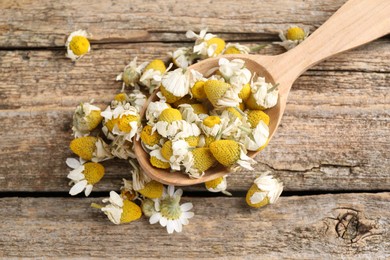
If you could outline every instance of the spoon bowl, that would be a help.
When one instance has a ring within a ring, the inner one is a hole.
[[[390,33],[390,0],[351,0],[346,3],[326,22],[304,41],[293,49],[280,55],[272,56],[249,55],[245,54],[225,55],[204,60],[189,67],[188,70],[195,70],[205,75],[218,66],[218,62],[221,57],[231,60],[240,59],[245,61],[245,66],[253,73],[259,76],[265,77],[266,81],[274,84],[278,84],[279,94],[277,105],[264,111],[270,116],[269,139],[273,137],[282,118],[286,105],[289,92],[294,81],[305,71],[321,61],[334,55],[367,43],[387,34]],[[225,167],[220,166],[209,169],[201,178],[193,179],[186,174],[159,169],[152,166],[149,161],[149,155],[143,148],[140,141],[136,141],[134,145],[136,155],[140,165],[146,174],[155,180],[165,184],[180,186],[192,185],[212,180],[230,173]],[[150,102],[157,100],[156,91],[146,102],[140,116],[143,117]],[[253,158],[260,152],[249,152],[248,156]]]

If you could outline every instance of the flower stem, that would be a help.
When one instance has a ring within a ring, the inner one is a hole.
[[[91,203],[91,207],[96,209],[100,209],[104,207],[103,206],[95,203]]]
[[[279,83],[276,84],[271,88],[267,90],[267,93],[270,93],[276,89],[277,89],[277,88],[279,85]]]

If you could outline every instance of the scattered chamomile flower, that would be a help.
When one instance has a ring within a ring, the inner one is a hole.
[[[145,62],[137,66],[137,57],[135,57],[124,69],[122,73],[119,74],[116,78],[117,81],[123,81],[123,85],[122,90],[123,91],[125,86],[128,86],[135,87],[138,82],[140,79],[142,71],[143,71],[147,64],[147,62]]]
[[[155,206],[156,205],[154,201],[154,200],[145,198],[147,199],[142,200],[142,202],[141,207],[142,211],[146,217],[150,218],[153,214],[158,213],[157,210]]]
[[[103,207],[97,204],[90,205],[95,208],[100,208],[102,212],[104,212],[112,223],[117,224],[129,223],[138,219],[142,216],[142,210],[138,205],[131,201],[123,198],[118,194],[114,191],[111,191],[109,199],[103,199],[103,203],[109,202],[110,203]]]
[[[77,30],[79,31],[72,32],[67,39],[65,46],[67,49],[66,57],[71,59],[73,61],[77,61],[90,51],[90,43],[88,39],[89,35],[85,30]]]
[[[308,28],[303,28],[296,26],[291,26],[285,31],[281,31],[279,32],[279,36],[282,41],[283,42],[276,42],[274,43],[282,46],[287,50],[289,50],[295,47],[299,44],[309,36],[309,32]]]
[[[211,153],[217,161],[226,167],[231,167],[236,164],[237,164],[249,170],[253,170],[251,165],[256,163],[256,161],[246,155],[245,148],[239,143],[233,140],[217,140],[209,144]]]
[[[155,209],[156,213],[152,214],[149,220],[150,224],[154,224],[159,222],[161,226],[166,227],[169,234],[173,233],[174,231],[178,232],[182,232],[182,226],[189,223],[188,219],[192,218],[194,215],[194,213],[190,211],[193,207],[192,203],[185,203],[181,205],[180,204],[181,197],[183,192],[180,188],[174,191],[174,186],[169,185],[167,189],[164,188],[164,193],[160,199],[155,200]]]
[[[276,105],[277,103],[279,90],[278,92],[278,89],[276,84],[275,86],[271,83],[266,82],[265,78],[261,77],[258,77],[256,81],[252,82],[251,86],[251,90],[252,92],[248,99],[247,99],[245,103],[246,105],[249,109],[258,110],[264,110],[268,108],[270,108]]]
[[[209,79],[205,82],[204,89],[208,99],[214,107],[219,109],[227,107],[237,107],[242,100],[238,96],[240,89],[233,87],[229,84],[220,80]]]
[[[250,48],[244,45],[242,45],[238,43],[228,43],[226,46],[225,50],[224,50],[223,54],[248,54],[250,52]]]
[[[180,68],[185,69],[190,65],[192,64],[196,57],[192,51],[192,48],[184,47],[183,47],[176,49],[174,52],[168,53],[171,57],[174,64],[175,65]]]
[[[262,174],[256,179],[255,179],[254,183],[249,190],[246,196],[246,201],[249,206],[257,208],[262,207],[268,204],[272,204],[276,202],[281,194],[283,190],[283,183],[280,182],[271,175],[270,176],[270,172],[266,172]]]
[[[175,70],[168,72],[162,76],[160,90],[162,94],[166,99],[166,103],[173,103],[177,101],[189,93],[189,89],[190,85],[189,80],[190,74],[183,69],[179,68]]]
[[[153,93],[154,89],[160,86],[162,76],[169,68],[167,69],[163,61],[158,59],[154,59],[156,60],[151,61],[145,68],[139,80],[140,83],[145,86],[149,89],[149,93]]]
[[[104,168],[100,163],[89,162],[85,163],[81,158],[80,161],[73,158],[67,158],[66,163],[69,167],[74,170],[70,171],[67,177],[71,180],[69,184],[74,186],[69,191],[70,196],[76,195],[84,191],[85,196],[89,196],[92,190],[94,185],[100,181],[104,175]]]
[[[142,189],[136,190],[139,193],[145,197],[151,199],[156,199],[160,198],[163,194],[163,188],[164,188],[163,184],[160,183],[154,180],[150,180],[152,181],[147,182]]]
[[[136,190],[136,191],[144,188],[146,183],[150,182],[152,180],[151,179],[143,170],[140,166],[137,160],[129,160],[129,162],[132,168],[131,175],[132,173],[132,181],[133,189]]]
[[[192,31],[187,31],[186,36],[188,38],[196,38],[195,44],[193,48],[193,52],[198,55],[202,58],[214,57],[221,54],[222,53],[224,49],[226,44],[224,40],[220,38],[216,37],[217,36],[210,33],[207,33],[207,29],[202,29],[199,34],[197,34]]]
[[[76,137],[86,136],[90,134],[90,131],[94,130],[100,123],[102,120],[101,112],[100,108],[93,105],[89,103],[83,103],[78,106],[77,106],[73,116],[73,124],[72,128],[74,136],[74,137],[78,138]]]
[[[208,191],[213,192],[221,192],[226,195],[231,196],[233,195],[225,189],[227,189],[227,185],[226,176],[223,176],[210,181],[205,182],[205,186]]]
[[[89,161],[97,162],[106,160],[112,158],[109,147],[102,139],[98,137],[89,136],[80,137],[75,139],[71,141],[70,145],[70,149],[77,155],[84,160]]]
[[[195,104],[183,104],[179,106],[179,110],[181,113],[184,120],[190,123],[196,123],[201,121],[208,116],[208,110],[203,104],[197,103]]]

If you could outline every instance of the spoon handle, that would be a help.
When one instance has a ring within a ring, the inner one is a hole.
[[[390,33],[390,0],[349,0],[328,20],[303,42],[293,49],[283,54],[275,56],[271,63],[269,69],[272,75],[278,75],[276,76],[282,83],[290,83],[285,85],[291,88],[291,83],[303,73],[311,67],[325,59],[339,53],[367,43],[387,34]]]

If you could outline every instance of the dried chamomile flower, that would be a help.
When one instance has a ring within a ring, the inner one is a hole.
[[[205,82],[204,89],[208,99],[212,105],[216,108],[235,107],[242,101],[238,96],[240,89],[233,87],[229,84],[220,80],[209,79]]]
[[[237,164],[249,170],[253,170],[251,165],[257,163],[253,159],[247,156],[245,149],[241,144],[233,140],[217,140],[209,144],[211,153],[217,161],[226,167],[231,167],[236,164]]]
[[[256,81],[252,82],[251,87],[252,94],[251,92],[251,94],[245,103],[248,108],[251,109],[264,110],[268,108],[270,108],[276,105],[277,103],[279,90],[278,92],[277,85],[275,85],[275,86],[270,83],[266,82],[265,78],[261,77],[258,77]]]
[[[142,202],[141,207],[142,211],[146,217],[150,218],[153,214],[158,213],[156,208],[154,200],[150,199],[143,199]]]
[[[149,93],[153,92],[155,88],[160,86],[161,80],[162,75],[167,71],[167,69],[163,61],[158,59],[154,59],[156,60],[151,61],[145,68],[140,78],[139,82],[148,88],[149,88]]]
[[[226,119],[225,118],[221,119],[221,117],[217,116],[208,116],[200,123],[200,127],[205,135],[210,136],[217,136],[222,130],[224,125],[222,120]]]
[[[289,50],[295,47],[309,36],[309,29],[307,28],[303,28],[296,26],[291,26],[285,31],[281,31],[279,32],[279,36],[282,41],[283,42],[276,42],[274,43],[282,46],[287,50]]]
[[[77,30],[79,31],[72,32],[67,39],[65,46],[67,49],[66,57],[70,58],[73,62],[78,60],[90,51],[90,43],[88,39],[89,35],[85,30]]]
[[[180,68],[185,69],[190,65],[191,65],[196,57],[192,51],[192,48],[184,47],[182,47],[177,49],[173,52],[172,53],[168,53],[171,57],[173,62],[176,66]]]
[[[163,101],[159,100],[159,101],[150,102],[146,110],[146,119],[148,120],[148,124],[154,124],[158,119],[162,111],[163,111],[168,108],[171,108],[171,106]]]
[[[240,59],[235,59],[230,61],[224,58],[220,58],[222,59],[219,59],[219,70],[218,70],[227,82],[233,86],[240,89],[241,90],[245,84],[247,84],[250,82],[252,75],[250,71],[246,68],[245,67],[245,61]]]
[[[145,184],[151,181],[151,179],[143,170],[140,166],[137,160],[129,160],[129,162],[132,167],[132,172],[131,170],[132,178],[133,189],[136,190],[136,191],[144,188]]]
[[[151,199],[155,199],[160,198],[163,194],[163,188],[164,188],[163,184],[160,183],[154,180],[150,180],[152,181],[147,182],[142,189],[136,190],[137,192],[141,194],[145,197]]]
[[[116,78],[117,81],[123,81],[123,86],[122,91],[125,86],[129,86],[133,87],[137,84],[140,79],[142,71],[143,71],[147,64],[147,62],[145,62],[137,66],[137,57],[135,57],[124,69],[122,73],[119,74]]]
[[[106,160],[112,158],[109,147],[102,139],[98,137],[89,136],[80,137],[75,139],[71,141],[70,145],[70,149],[77,155],[84,160],[89,161],[97,162]]]
[[[270,176],[270,172],[265,172],[254,181],[254,183],[249,190],[246,196],[246,201],[249,206],[257,208],[262,207],[266,205],[275,203],[281,194],[283,190],[283,183],[280,182],[271,175]]]
[[[210,181],[205,182],[205,186],[208,191],[213,192],[221,192],[226,195],[231,196],[232,194],[225,189],[227,189],[227,185],[226,176],[223,176]]]
[[[147,98],[146,97],[140,90],[136,89],[129,94],[128,95],[128,99],[131,105],[135,107],[138,111],[141,111],[145,103]]]
[[[184,70],[180,68],[176,69],[176,70],[168,72],[163,75],[161,82],[160,90],[162,94],[165,98],[167,103],[173,103],[177,101],[189,93],[189,80],[190,74]]]
[[[169,161],[164,158],[161,153],[161,149],[155,149],[150,152],[150,161],[151,165],[157,168],[164,169],[168,169],[170,168],[170,164]]]
[[[152,150],[157,149],[159,146],[162,136],[156,131],[153,132],[152,130],[152,126],[148,125],[145,125],[142,130],[140,136],[142,143],[147,149]]]
[[[121,135],[119,136],[124,136],[125,140],[129,141],[131,142],[133,137],[135,136],[138,130],[140,123],[140,117],[138,109],[129,103],[124,104],[120,103],[122,104],[118,104],[116,108],[112,110],[109,105],[101,114],[104,118],[103,126],[102,130],[107,137],[112,140],[116,136]]]
[[[154,224],[159,222],[161,226],[166,227],[169,234],[173,233],[174,231],[178,232],[182,232],[182,226],[187,224],[190,222],[188,220],[194,216],[194,213],[189,211],[193,208],[192,203],[185,203],[180,206],[180,202],[183,191],[179,189],[175,191],[173,186],[168,186],[167,190],[164,187],[164,193],[160,199],[155,200],[155,208],[156,212],[151,216],[149,220],[150,224]]]
[[[181,113],[184,120],[190,123],[196,122],[200,122],[201,121],[208,116],[208,110],[203,104],[197,103],[195,104],[183,104],[179,106],[179,110]]]
[[[117,224],[129,223],[138,219],[142,216],[142,212],[140,207],[132,201],[123,198],[118,194],[114,191],[111,191],[109,199],[103,199],[103,203],[110,202],[106,206],[102,207],[96,204],[90,205],[93,207],[100,208],[102,212],[104,212],[112,223]]]
[[[217,36],[210,33],[207,33],[207,29],[202,29],[199,34],[197,34],[192,31],[187,31],[186,33],[186,37],[189,38],[196,38],[195,45],[193,49],[193,52],[198,55],[202,58],[214,57],[221,54],[222,53],[224,49],[226,44],[224,40],[220,38],[216,37]]]
[[[164,158],[165,159],[169,161],[171,169],[174,170],[180,171],[181,170],[181,166],[188,167],[189,164],[191,164],[192,159],[191,155],[189,151],[190,150],[190,146],[187,141],[183,139],[177,139],[179,140],[172,139],[174,140],[169,140],[164,143],[161,149],[161,154]]]
[[[90,134],[90,132],[98,126],[102,120],[101,112],[100,108],[93,105],[89,103],[83,103],[78,106],[77,107],[74,113],[73,118],[73,124],[72,128],[74,136],[77,138],[77,137],[86,136]]]
[[[245,130],[246,134],[241,137],[244,137],[240,140],[248,151],[257,151],[267,143],[269,135],[269,130],[268,126],[263,122],[265,121],[260,121],[255,128]]]
[[[138,198],[138,193],[134,190],[133,186],[133,182],[129,180],[127,180],[123,178],[122,181],[123,181],[123,185],[120,190],[120,196],[125,199],[131,200],[132,201]]]
[[[86,163],[82,160],[77,160],[73,158],[67,158],[66,163],[69,167],[74,170],[70,171],[67,177],[71,180],[69,184],[74,186],[69,191],[70,196],[76,195],[84,191],[85,196],[89,196],[92,190],[94,185],[100,181],[104,175],[105,171],[104,167],[100,163],[88,162]]]
[[[122,159],[136,158],[135,154],[133,150],[133,143],[127,140],[125,136],[119,135],[113,137],[113,139],[109,146],[111,154],[116,157]]]
[[[269,126],[270,120],[269,116],[264,112],[261,110],[246,110],[245,112],[247,115],[248,121],[250,124],[252,128],[256,127],[260,121],[262,121],[268,126]]]
[[[223,54],[248,54],[250,52],[250,48],[244,45],[242,45],[238,43],[228,43],[226,46],[225,50],[224,50]]]
[[[205,171],[212,167],[217,161],[216,160],[212,154],[209,148],[203,147],[199,147],[201,148],[196,148],[192,150],[189,154],[190,161],[189,162],[186,166],[186,171],[189,175],[190,177],[195,178],[199,178],[203,176]]]

